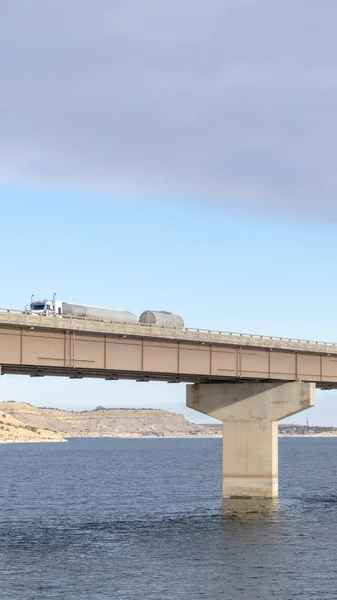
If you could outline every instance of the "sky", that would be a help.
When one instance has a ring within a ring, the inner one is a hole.
[[[130,310],[138,315],[145,309],[170,310],[182,315],[187,326],[330,341],[337,341],[336,303],[337,185],[335,163],[337,152],[337,44],[335,33],[337,6],[332,0],[286,0],[275,5],[265,0],[154,1],[116,0],[40,2],[36,0],[2,0],[0,15],[0,233],[1,271],[0,306],[22,309],[32,294],[77,302]],[[185,386],[150,383],[85,381],[4,376],[1,388],[2,398],[77,410],[93,408],[98,405],[166,407],[203,421],[185,407]],[[290,421],[337,425],[337,392],[317,392],[317,406]]]

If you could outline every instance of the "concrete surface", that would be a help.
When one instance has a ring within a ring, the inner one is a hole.
[[[196,384],[187,386],[187,406],[222,421],[223,425],[223,496],[232,498],[255,497],[274,498],[278,497],[278,421],[315,405],[315,384],[295,381],[284,383],[255,382],[210,384]]]

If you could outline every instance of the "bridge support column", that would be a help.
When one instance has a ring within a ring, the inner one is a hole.
[[[196,384],[187,386],[187,406],[207,415],[223,421],[223,496],[231,498],[250,498],[255,497],[278,498],[278,421],[315,405],[315,384],[294,381],[285,383],[238,383]]]

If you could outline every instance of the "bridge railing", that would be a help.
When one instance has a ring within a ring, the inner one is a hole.
[[[220,330],[210,330],[199,328],[170,328],[161,326],[138,323],[133,324],[102,320],[98,318],[88,317],[79,317],[59,315],[37,315],[28,311],[4,308],[0,308],[0,323],[8,323],[28,326],[32,329],[39,327],[50,327],[63,330],[68,329],[96,332],[115,333],[122,335],[135,335],[145,337],[156,337],[199,342],[201,344],[206,342],[223,343],[238,345],[259,346],[283,348],[305,349],[309,351],[326,351],[337,352],[337,343],[306,340],[301,339],[232,332],[228,332]]]

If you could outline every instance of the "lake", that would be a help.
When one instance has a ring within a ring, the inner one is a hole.
[[[337,550],[337,438],[282,438],[279,443],[279,501],[223,501],[221,494],[221,439],[109,439],[72,439],[66,444],[49,443],[0,445],[0,600],[56,599],[61,600],[174,600],[295,599],[336,600]]]

